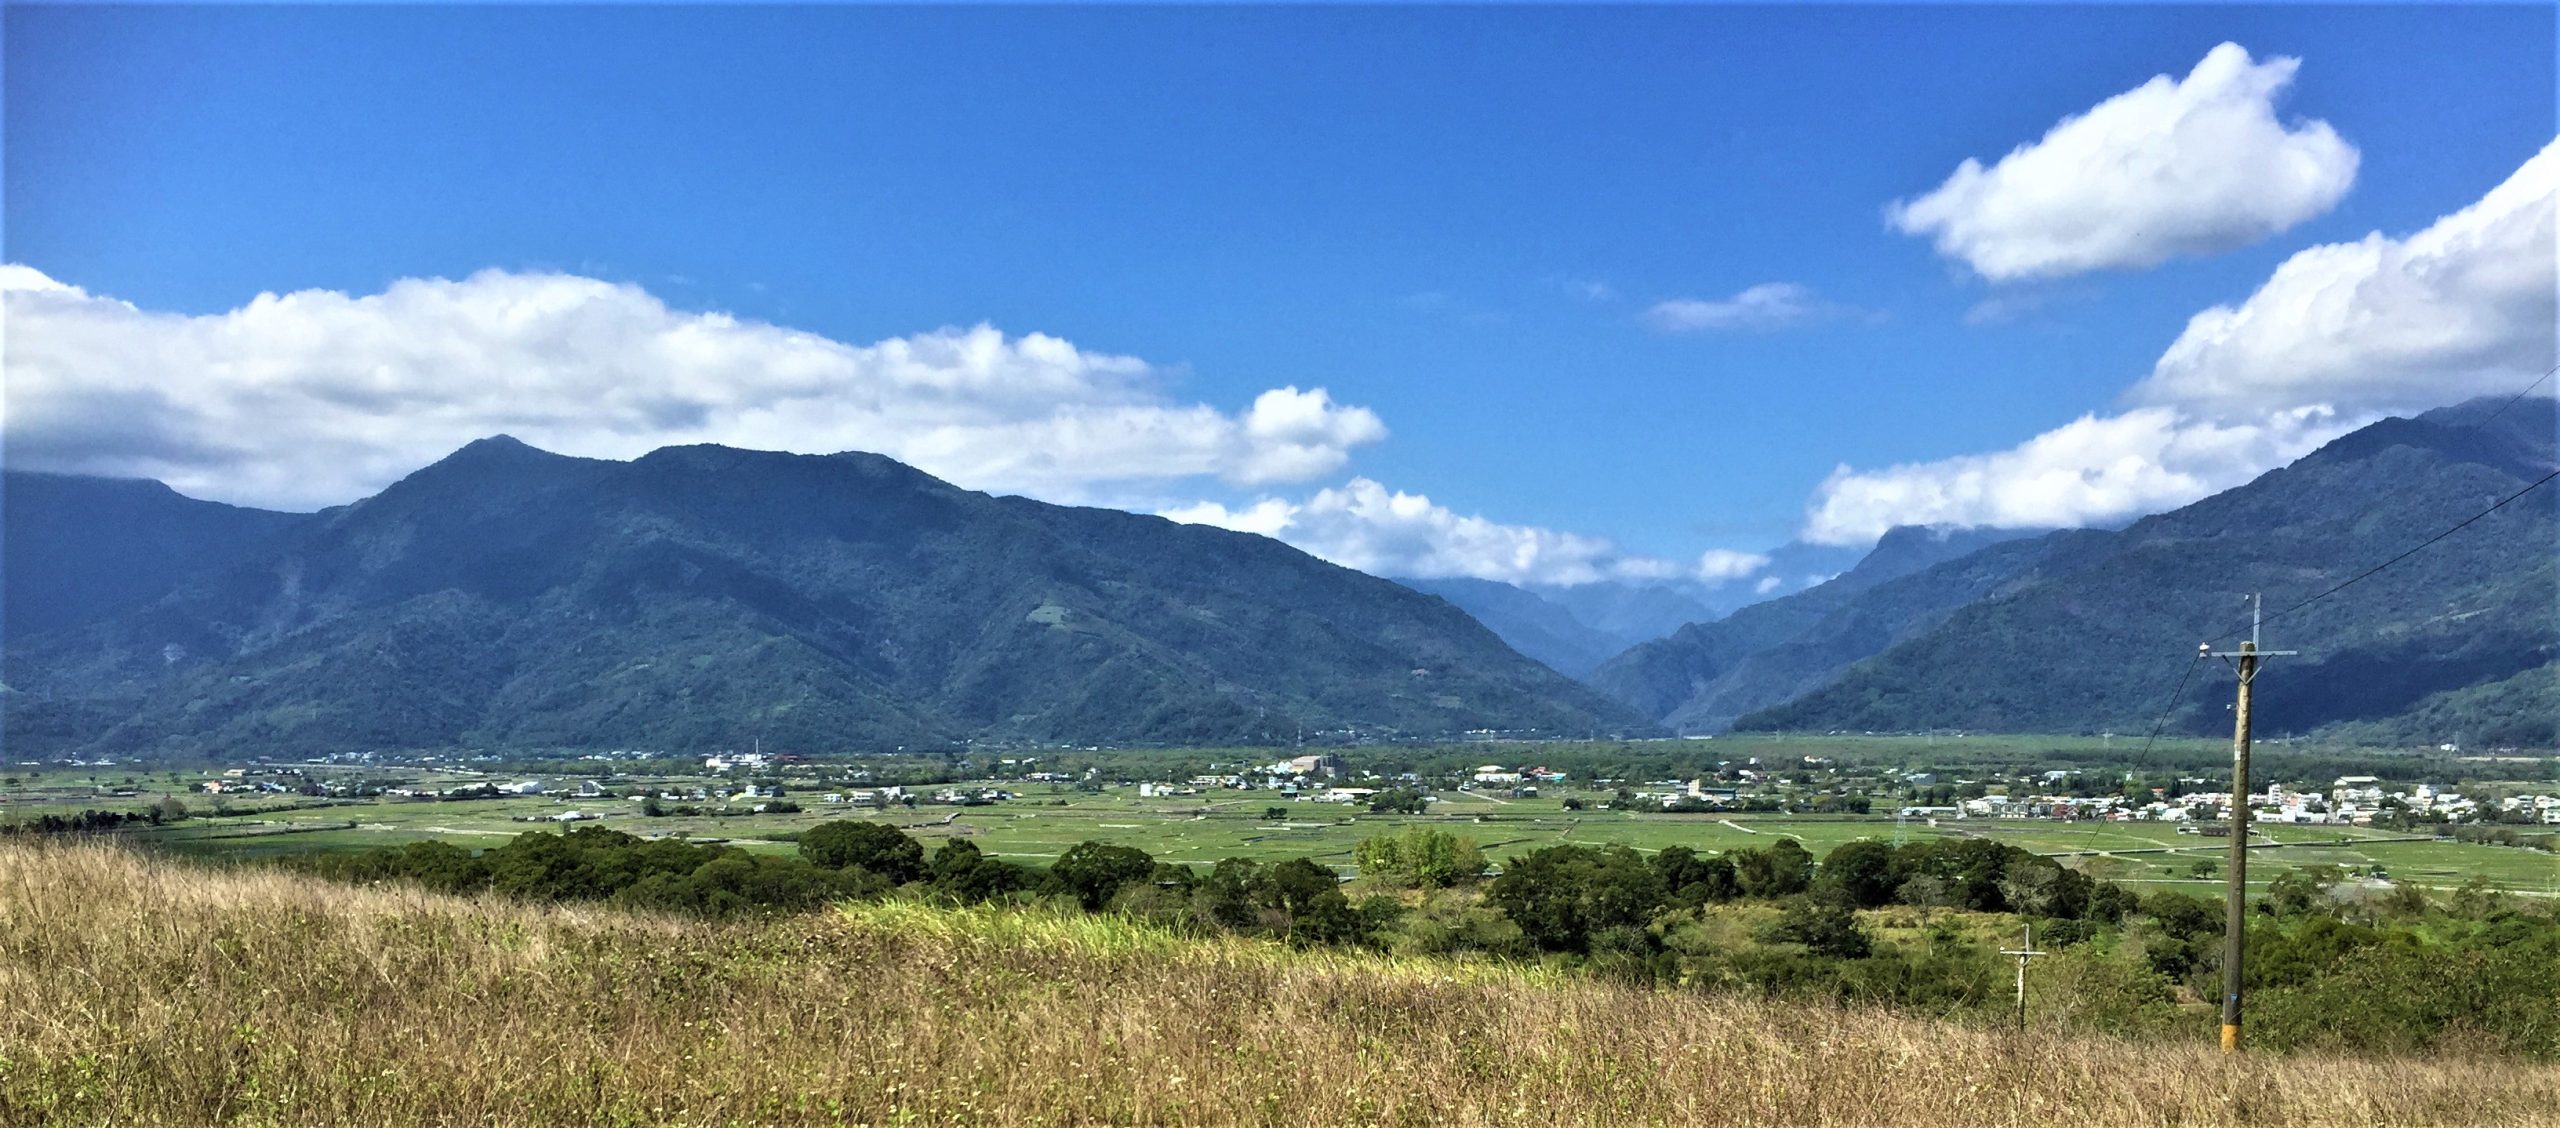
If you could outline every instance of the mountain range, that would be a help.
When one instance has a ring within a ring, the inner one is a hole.
[[[2258,688],[2259,730],[2383,743],[2552,744],[2560,685],[2560,494],[2519,494],[2560,466],[2560,405],[2477,403],[2371,424],[2235,489],[2110,530],[1894,529],[1838,576],[1732,610],[1677,585],[1630,583],[1530,589],[1478,580],[1385,580],[1328,564],[1271,539],[1132,514],[972,493],[875,454],[804,456],[704,446],[667,448],[628,462],[566,458],[502,437],[478,441],[364,500],[311,515],[197,502],[156,483],[12,472],[0,476],[0,736],[16,756],[291,753],[397,748],[952,748],[969,742],[1234,744],[1439,737],[1489,730],[1574,737],[1738,730],[2225,731],[2228,672],[2195,651],[2245,635],[2246,596],[2264,597],[2272,658]]]
[[[804,456],[704,446],[667,448],[626,463],[559,456],[504,437],[478,441],[364,500],[312,515],[281,515],[188,501],[146,484],[10,477],[8,490],[87,490],[109,529],[154,528],[162,539],[147,545],[8,508],[9,590],[54,594],[11,606],[0,727],[14,754],[328,751],[425,747],[835,749],[1009,741],[1267,743],[1327,732],[1337,737],[1444,736],[1475,729],[1582,736],[1654,731],[1631,710],[1516,653],[1453,605],[1259,537],[1114,511],[971,493],[875,454]]]
[[[2257,693],[2258,730],[2384,741],[2552,744],[2560,626],[2560,495],[2529,495],[2325,598],[2312,598],[2533,484],[2557,462],[2554,401],[2480,402],[2371,424],[2237,488],[2115,530],[2082,529],[2003,539],[1916,569],[1857,568],[1828,583],[1635,648],[1595,670],[1591,683],[1679,731],[1764,730],[2146,731],[2156,722],[2183,734],[2227,731],[2228,672],[2216,661],[2190,671],[2199,641],[2230,647],[2245,631],[2250,595],[2280,614],[2267,625],[2267,645],[2303,653],[2270,661]],[[2167,709],[2181,679],[2193,690]]]
[[[1782,592],[1820,583],[1871,554],[1869,549],[1793,542],[1769,551],[1760,567],[1745,575],[1717,582],[1694,580],[1607,580],[1578,584],[1516,584],[1476,578],[1399,578],[1400,583],[1449,600],[1490,628],[1509,645],[1563,673],[1581,678],[1628,649],[1672,634],[1690,624],[1712,621]]]
[[[1742,608],[1719,620],[1687,625],[1666,638],[1637,645],[1596,668],[1587,678],[1592,685],[1683,733],[1720,733],[1744,713],[1787,702],[1992,590],[2032,562],[2048,543],[2071,537],[2043,538],[2024,530],[1958,529],[1906,526],[1889,530],[1868,555],[1850,570],[1804,591]]]

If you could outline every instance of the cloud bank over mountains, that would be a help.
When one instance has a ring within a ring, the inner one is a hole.
[[[1887,207],[1887,223],[1905,234],[1929,236],[1938,252],[1994,282],[2060,277],[2096,271],[2146,268],[2175,257],[2212,254],[2256,242],[2330,211],[2353,185],[2361,156],[2327,122],[2314,120],[2287,125],[2275,115],[2275,100],[2293,80],[2300,60],[2280,56],[2257,63],[2236,43],[2215,47],[2181,80],[2162,75],[2060,122],[2036,142],[2021,145],[1988,168],[1968,157],[1937,189]]]
[[[1768,555],[1712,549],[1690,564],[1621,552],[1606,539],[1524,525],[1508,525],[1451,510],[1419,494],[1396,491],[1367,478],[1355,478],[1341,487],[1324,489],[1300,503],[1270,496],[1234,509],[1212,501],[1164,509],[1159,514],[1175,520],[1273,536],[1333,562],[1378,575],[1421,578],[1473,577],[1525,584],[1576,585],[1609,580],[1675,580],[1717,585],[1749,577],[1771,564]]]
[[[2560,247],[2560,142],[2552,142],[2477,201],[2401,238],[2374,232],[2356,242],[2315,245],[2291,255],[2248,299],[2198,312],[2145,376],[2126,391],[2126,412],[2086,416],[2009,449],[1872,470],[1840,466],[1816,493],[1802,535],[1811,543],[1858,544],[1897,524],[2066,525],[2107,523],[2170,508],[2237,485],[2376,418],[2519,389],[2557,362],[2555,247]]]
[[[463,279],[404,279],[371,296],[319,290],[263,295],[223,314],[187,315],[147,311],[13,265],[0,275],[9,329],[7,435],[12,462],[23,467],[160,478],[194,495],[251,504],[305,509],[357,498],[474,438],[504,431],[562,453],[625,459],[670,443],[708,442],[793,451],[877,450],[972,487],[1071,498],[1115,486],[1202,477],[1245,486],[1305,480],[1341,469],[1355,449],[1386,438],[1386,426],[1367,408],[1336,403],[1323,388],[1274,387],[1237,413],[1170,398],[1162,371],[1135,357],[1097,353],[1045,334],[1009,336],[989,326],[945,329],[861,345],[719,313],[677,311],[638,287],[567,274],[484,271]]]
[[[627,459],[664,445],[702,442],[811,453],[856,449],[884,453],[967,487],[1074,503],[1189,496],[1214,487],[1261,490],[1325,478],[1389,432],[1371,409],[1336,402],[1324,388],[1269,388],[1238,412],[1173,398],[1165,370],[1136,357],[1094,352],[1048,334],[1009,335],[989,326],[947,328],[860,345],[727,314],[676,310],[638,286],[561,273],[483,271],[463,279],[403,279],[370,296],[318,290],[260,295],[239,308],[206,316],[149,311],[15,265],[0,266],[8,349],[5,437],[11,466],[162,480],[195,497],[302,510],[358,499],[478,437],[504,432],[562,454]],[[1338,563],[1375,572],[1577,584],[1610,577],[1740,579],[1766,558],[1720,550],[1695,567],[1620,553],[1604,539],[1456,514],[1423,498],[1358,477],[1297,502],[1135,504],[1192,520],[1271,534]]]

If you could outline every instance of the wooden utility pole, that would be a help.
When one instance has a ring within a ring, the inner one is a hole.
[[[2228,823],[2230,838],[2226,893],[2226,931],[2223,959],[2224,982],[2220,1034],[2223,1052],[2234,1053],[2239,1049],[2242,1014],[2242,977],[2245,955],[2245,929],[2247,917],[2246,865],[2249,817],[2248,793],[2252,695],[2254,680],[2262,657],[2297,654],[2293,651],[2266,652],[2259,649],[2260,596],[2253,595],[2251,638],[2237,652],[2212,652],[2208,643],[2199,647],[2207,654],[2235,659],[2238,676],[2233,753],[2233,781]]]
[[[2017,957],[2016,1002],[2018,1026],[2023,1030],[2026,1024],[2026,1000],[2025,991],[2027,966],[2030,959],[2048,953],[2032,948],[2032,923],[2024,926],[2022,948],[2014,950],[2002,950],[2002,954]]]

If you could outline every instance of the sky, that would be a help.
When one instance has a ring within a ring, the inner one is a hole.
[[[1787,541],[1859,546],[1895,524],[2109,525],[2239,484],[2373,418],[2521,388],[2555,363],[2555,10],[2542,7],[587,7],[62,7],[7,6],[0,216],[0,455],[12,468],[155,477],[199,498],[299,510],[353,501],[478,436],[503,432],[563,453],[628,458],[674,442],[887,453],[969,487],[1246,528],[1377,573],[1575,584],[1615,578],[1788,588],[1766,553]]]

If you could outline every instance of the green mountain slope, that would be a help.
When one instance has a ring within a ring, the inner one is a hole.
[[[1332,729],[1386,737],[1491,728],[1584,735],[1648,729],[1641,717],[1513,652],[1451,605],[1261,538],[1108,510],[1067,508],[964,491],[877,455],[798,456],[707,447],[669,448],[625,464],[554,456],[503,438],[481,441],[369,498],[295,527],[278,549],[106,622],[11,647],[5,726],[13,749],[124,752],[480,746],[842,748],[970,740],[1255,742]]]
[[[2254,591],[2274,610],[2289,607],[2488,507],[2550,471],[2555,459],[2553,401],[2532,399],[2484,424],[2498,404],[2479,403],[2373,424],[2244,486],[2111,533],[2094,533],[2068,557],[2049,556],[2023,577],[1794,701],[1745,716],[1736,727],[1754,729],[2144,731],[2202,640],[2232,641]],[[2443,696],[2516,678],[2549,663],[2560,645],[2560,521],[2547,491],[2515,503],[2387,570],[2269,625],[2267,645],[2305,653],[2272,661],[2257,694],[2260,731],[2271,735],[2397,717]],[[2169,723],[2174,732],[2218,732],[2227,724],[2227,671],[2209,662]],[[2536,744],[2552,741],[2548,713],[2528,725]]]
[[[1635,646],[1596,669],[1585,679],[1596,688],[1685,733],[1719,733],[1741,714],[1788,700],[1830,681],[1849,666],[1934,623],[2034,565],[2049,549],[2061,547],[2075,534],[2057,534],[2050,544],[2026,531],[1905,528],[1892,529],[1856,567],[1805,591],[1742,608],[1717,621],[1689,625],[1663,639]]]
[[[1432,579],[1400,578],[1396,582],[1451,602],[1523,654],[1569,676],[1582,676],[1624,647],[1625,643],[1610,633],[1582,622],[1569,609],[1530,590],[1497,581],[1461,577]]]
[[[2399,714],[2378,720],[2345,722],[2325,727],[2318,735],[2340,742],[2374,746],[2431,747],[2450,743],[2467,752],[2507,747],[2549,747],[2553,742],[2553,720],[2560,717],[2560,663],[2549,663],[2509,677],[2430,695]]]
[[[188,578],[233,564],[269,546],[282,533],[307,516],[238,507],[184,497],[162,483],[13,470],[0,473],[0,638],[34,635],[93,622],[166,594]]]

